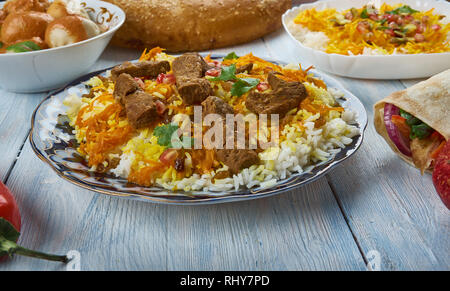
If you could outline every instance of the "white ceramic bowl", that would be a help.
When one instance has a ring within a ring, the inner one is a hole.
[[[305,46],[301,42],[296,39],[288,29],[287,24],[292,21],[300,11],[315,7],[316,9],[335,8],[338,10],[345,10],[352,7],[359,8],[370,2],[366,0],[329,0],[308,4],[304,4],[289,10],[282,16],[283,26],[292,39],[299,56],[301,56],[313,64],[317,68],[334,74],[348,77],[374,79],[399,79],[422,78],[428,77],[450,68],[450,53],[420,54],[398,55],[361,55],[351,56],[336,54],[331,54]],[[378,2],[392,4],[402,3],[408,5],[417,10],[424,11],[435,7],[435,12],[448,16],[445,18],[450,18],[450,3],[444,1],[428,0],[387,0]],[[378,1],[370,1],[375,3]]]
[[[82,4],[93,19],[100,23],[110,27],[107,31],[95,37],[73,44],[61,47],[23,53],[5,54],[0,54],[0,88],[10,91],[24,93],[39,92],[46,91],[57,88],[86,73],[89,69],[97,60],[108,44],[114,34],[125,21],[125,15],[124,11],[115,5],[106,2],[95,0],[83,0]]]

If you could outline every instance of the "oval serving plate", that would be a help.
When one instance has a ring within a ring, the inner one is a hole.
[[[264,189],[255,188],[236,191],[220,192],[194,191],[187,192],[183,191],[177,191],[173,192],[159,187],[145,187],[129,183],[126,179],[120,178],[110,174],[95,173],[90,171],[83,158],[77,151],[77,142],[68,123],[66,108],[63,104],[63,100],[70,94],[76,94],[80,96],[88,92],[83,83],[92,77],[107,72],[103,70],[85,75],[50,95],[40,103],[33,113],[29,138],[32,148],[39,158],[49,165],[60,177],[74,184],[89,190],[104,194],[111,195],[152,202],[170,204],[209,204],[247,200],[265,197],[284,192],[304,185],[317,179],[329,171],[334,167],[355,153],[362,143],[364,131],[367,124],[367,115],[364,107],[359,99],[343,88],[339,82],[323,73],[313,71],[314,75],[320,78],[330,87],[335,88],[344,93],[344,97],[337,101],[343,106],[357,112],[356,125],[360,130],[360,135],[354,137],[352,143],[328,160],[318,164],[308,172],[293,175],[287,179],[281,180],[273,187]],[[222,58],[223,56],[216,55],[212,58]],[[275,63],[282,63],[276,61],[268,60]]]
[[[295,48],[299,55],[317,68],[337,75],[356,78],[375,79],[399,79],[426,78],[450,68],[450,52],[442,53],[424,54],[426,53],[416,54],[378,55],[356,55],[352,56],[330,53],[308,47],[304,45],[298,40],[293,35],[289,30],[287,24],[294,20],[294,19],[300,11],[313,8],[320,10],[327,8],[335,8],[339,11],[355,7],[359,8],[370,3],[366,0],[326,0],[307,4],[303,4],[293,8],[284,13],[282,17],[283,27],[295,44]],[[391,5],[400,3],[408,5],[417,10],[425,11],[435,8],[435,12],[447,16],[442,22],[448,22],[450,13],[450,3],[442,0],[381,0],[379,1],[369,1],[374,4],[386,2]]]

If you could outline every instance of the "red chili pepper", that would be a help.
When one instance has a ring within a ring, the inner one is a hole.
[[[7,187],[0,181],[0,261],[3,261],[9,255],[15,254],[49,260],[54,261],[67,262],[68,258],[65,256],[51,255],[27,249],[15,244],[20,234],[21,224],[21,218],[18,206],[13,196]]]

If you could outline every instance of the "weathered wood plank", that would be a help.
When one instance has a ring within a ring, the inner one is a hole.
[[[18,94],[5,91],[0,88],[0,152],[2,155],[0,166],[0,181],[4,181],[11,167],[16,160],[19,151],[22,146],[31,126],[30,123],[31,115],[35,108],[46,94],[45,93],[35,94]]]
[[[168,208],[168,270],[337,270],[365,270],[364,262],[351,235],[333,196],[325,180],[321,179],[300,189],[269,198],[239,203],[201,207]]]

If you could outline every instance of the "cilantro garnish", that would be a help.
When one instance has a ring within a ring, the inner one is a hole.
[[[251,78],[241,78],[243,79],[238,79],[233,85],[231,89],[231,95],[234,96],[241,96],[252,89],[258,85],[260,81],[259,79]]]
[[[226,57],[225,55],[224,60],[238,59],[240,57],[236,55],[235,52],[233,52],[229,53]]]
[[[232,65],[222,68],[221,73],[219,77],[210,78],[207,80],[216,81],[230,81],[234,80],[235,81],[231,89],[232,96],[241,96],[245,93],[249,91],[258,85],[260,81],[259,79],[249,78],[237,78],[235,74],[236,72],[236,67],[234,63]]]
[[[236,68],[235,64],[233,64],[229,66],[222,67],[220,76],[218,77],[211,78],[208,80],[217,81],[228,81],[237,79],[236,75],[235,77]]]
[[[158,143],[159,145],[171,148],[172,146],[172,137],[175,132],[179,129],[179,126],[175,124],[165,124],[161,126],[157,126],[154,130],[152,134],[158,138]]]
[[[10,46],[5,49],[9,52],[11,52],[16,53],[32,51],[38,50],[42,49],[37,44],[31,41],[26,41],[18,43],[17,43]]]
[[[166,124],[156,127],[153,132],[153,135],[157,137],[158,139],[157,143],[162,146],[169,148],[178,148],[176,149],[184,148],[188,148],[192,147],[194,143],[194,139],[191,137],[185,136],[180,140],[177,133],[179,126],[175,124]]]

